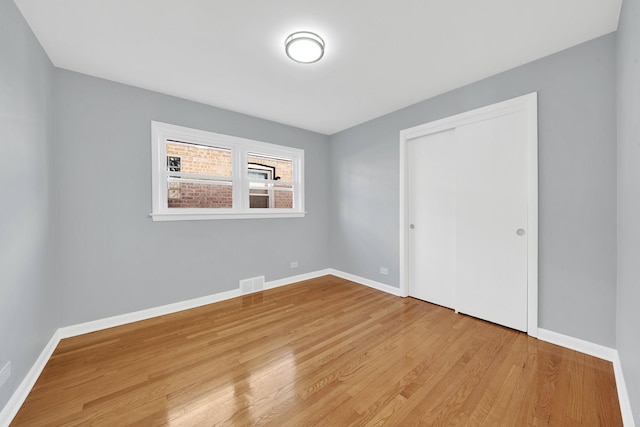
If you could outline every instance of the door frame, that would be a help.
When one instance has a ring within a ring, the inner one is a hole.
[[[524,112],[526,116],[526,137],[528,168],[527,174],[528,178],[527,251],[527,334],[534,337],[538,336],[538,130],[537,107],[537,91],[528,94],[417,126],[400,131],[400,230],[399,234],[400,238],[399,252],[400,258],[400,295],[406,298],[409,294],[409,195],[408,171],[409,163],[407,156],[409,141],[424,136],[516,112]]]

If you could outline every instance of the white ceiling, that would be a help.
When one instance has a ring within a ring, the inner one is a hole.
[[[198,0],[15,0],[55,66],[180,97],[327,134],[333,133],[428,98],[616,30],[622,0]],[[325,58],[314,64],[296,64],[284,54],[284,38],[298,30],[314,31],[326,40]]]

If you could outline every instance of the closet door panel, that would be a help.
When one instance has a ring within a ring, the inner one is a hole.
[[[451,129],[443,132],[423,136],[410,141],[408,145],[409,165],[409,214],[410,226],[409,235],[410,257],[409,280],[409,295],[430,302],[454,309],[455,268],[456,178],[456,153],[455,130]]]
[[[526,117],[522,111],[463,126],[456,128],[457,145],[456,228],[456,308],[460,312],[522,331],[527,331],[527,161],[525,126]]]

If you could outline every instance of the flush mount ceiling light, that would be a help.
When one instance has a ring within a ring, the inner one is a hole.
[[[300,32],[296,32],[287,37],[285,41],[285,50],[288,57],[297,62],[302,63],[315,63],[323,57],[325,44],[322,38],[316,34],[310,32],[302,31]]]

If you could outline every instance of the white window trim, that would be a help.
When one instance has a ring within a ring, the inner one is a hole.
[[[218,219],[292,218],[305,216],[304,203],[304,150],[258,141],[200,130],[155,121],[151,121],[152,141],[152,211],[150,215],[154,221],[202,220]],[[166,143],[168,139],[222,148],[231,149],[232,163],[232,176],[226,179],[233,184],[233,208],[168,208],[167,198]],[[251,151],[271,156],[292,159],[292,183],[294,198],[294,206],[290,209],[262,208],[249,208],[249,179],[247,173],[247,155]]]

